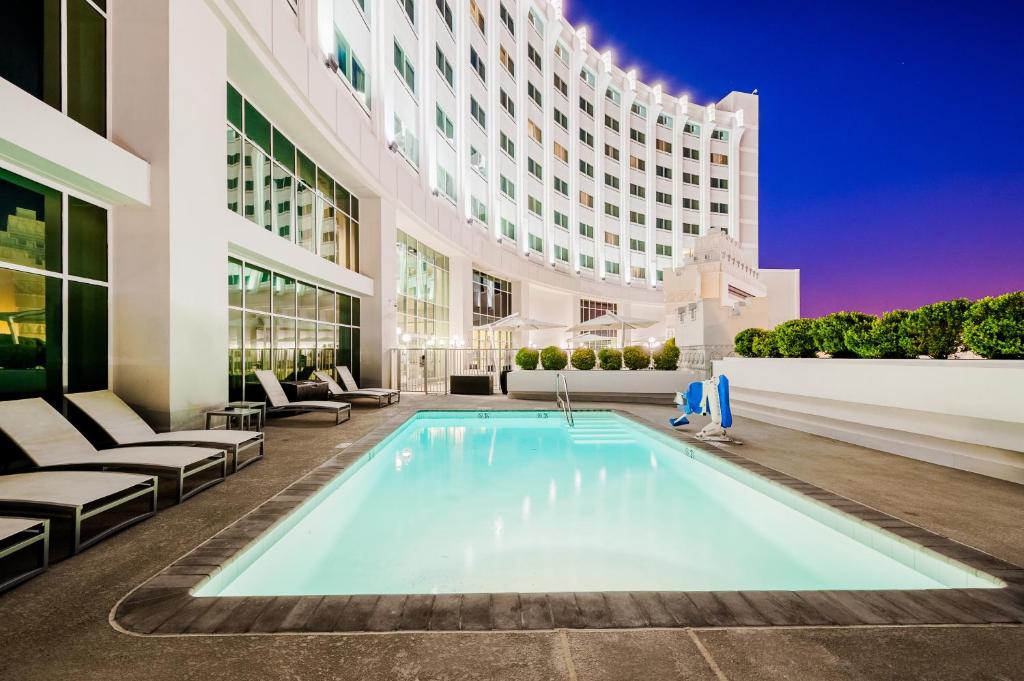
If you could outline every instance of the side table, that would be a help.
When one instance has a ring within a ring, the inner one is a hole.
[[[260,409],[250,408],[242,408],[226,407],[228,408],[214,410],[206,412],[206,429],[211,430],[211,419],[214,417],[223,417],[225,421],[225,429],[232,430],[236,418],[239,430],[252,430],[251,426],[254,418],[258,426],[261,413]]]

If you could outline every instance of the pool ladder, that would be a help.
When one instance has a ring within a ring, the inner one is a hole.
[[[570,398],[565,377],[562,373],[556,373],[556,390],[555,392],[556,404],[562,411],[570,428],[574,426],[574,421]]]

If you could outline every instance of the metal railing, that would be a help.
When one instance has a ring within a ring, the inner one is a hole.
[[[565,376],[561,373],[557,373],[556,378],[555,399],[558,406],[562,411],[569,426],[574,428],[574,420],[569,393]]]
[[[451,375],[489,375],[492,392],[500,392],[500,379],[502,371],[513,369],[516,349],[426,348],[397,348],[390,351],[390,387],[405,392],[417,392],[427,394],[448,394]]]

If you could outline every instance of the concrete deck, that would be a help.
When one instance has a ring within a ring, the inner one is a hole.
[[[113,630],[107,619],[112,606],[126,593],[338,452],[337,445],[356,441],[398,410],[355,407],[353,420],[336,428],[325,416],[313,414],[272,421],[267,432],[267,457],[221,484],[63,563],[0,599],[0,679],[184,678],[491,679],[909,679],[1021,679],[1024,665],[1024,626],[774,628],[454,633],[161,637],[133,637]],[[733,430],[745,443],[741,455],[1017,564],[1024,562],[1024,490],[1019,486],[745,420]],[[408,394],[400,407],[411,409],[477,405],[502,408],[503,398],[417,398]],[[627,410],[661,428],[671,408],[600,404]]]

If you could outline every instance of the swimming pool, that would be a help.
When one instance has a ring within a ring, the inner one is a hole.
[[[1002,582],[869,525],[612,412],[578,412],[571,428],[558,412],[497,411],[493,412],[420,412],[193,591],[195,596],[226,596],[661,591],[884,590],[1000,587]]]

